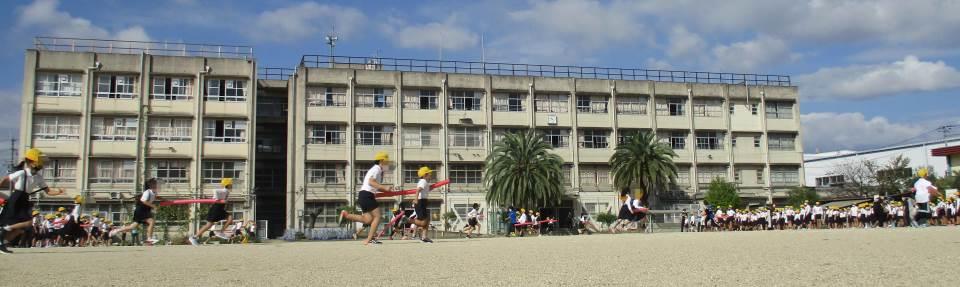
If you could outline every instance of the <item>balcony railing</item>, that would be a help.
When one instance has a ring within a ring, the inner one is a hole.
[[[353,69],[420,72],[432,72],[524,76],[625,80],[646,80],[666,82],[697,83],[715,83],[775,86],[791,86],[790,76],[776,75],[729,73],[621,68],[570,66],[509,63],[435,60],[391,58],[318,55],[304,55],[301,60],[301,66],[316,68],[349,68]]]
[[[174,42],[132,41],[58,37],[35,37],[35,49],[49,51],[84,52],[131,54],[145,53],[155,55],[180,56],[191,56],[225,58],[253,59],[253,48],[249,46],[223,45],[217,44],[206,44]]]
[[[295,69],[291,68],[262,67],[258,69],[258,79],[265,80],[287,80],[295,73]]]

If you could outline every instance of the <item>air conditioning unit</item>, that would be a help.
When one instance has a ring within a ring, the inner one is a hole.
[[[115,200],[120,199],[120,193],[118,192],[110,192],[110,199],[114,199]]]
[[[546,119],[548,125],[557,125],[558,123],[557,116],[555,115],[547,115]]]

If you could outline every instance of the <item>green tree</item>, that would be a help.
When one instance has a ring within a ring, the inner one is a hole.
[[[614,182],[614,186],[618,189],[636,187],[644,191],[641,200],[646,203],[650,194],[667,188],[667,186],[675,181],[677,174],[677,167],[673,160],[677,156],[670,146],[658,141],[652,133],[640,132],[629,137],[622,143],[618,144],[609,161]]]
[[[798,186],[790,189],[787,193],[788,197],[788,204],[795,207],[802,206],[803,202],[808,202],[812,203],[816,202],[820,200],[819,196],[813,188],[806,187],[802,186]]]
[[[520,133],[507,133],[501,141],[495,143],[491,154],[486,158],[483,182],[489,189],[486,195],[486,200],[491,204],[504,206],[509,205],[531,208],[559,203],[564,194],[562,165],[563,161],[559,156],[550,152],[551,146],[543,140],[542,136],[532,130]]]
[[[711,182],[705,196],[704,201],[709,204],[714,206],[725,207],[729,206],[738,207],[741,205],[741,201],[734,185],[721,178],[714,178]]]
[[[607,227],[611,224],[616,221],[617,217],[617,216],[612,213],[608,211],[609,212],[604,212],[597,214],[596,219],[596,221],[601,223],[603,225],[600,227]]]

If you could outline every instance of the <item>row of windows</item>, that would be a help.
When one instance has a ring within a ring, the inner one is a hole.
[[[307,106],[319,106],[342,107],[347,104],[347,89],[343,87],[308,87],[307,92]],[[389,88],[357,88],[355,104],[359,107],[378,108],[390,108],[394,90]],[[433,110],[438,108],[438,90],[412,90],[403,92],[403,108],[408,109]],[[535,112],[548,113],[569,113],[569,94],[535,94],[534,99]],[[450,110],[483,110],[482,91],[456,90],[450,92],[449,105]],[[502,112],[521,112],[526,111],[527,94],[518,92],[508,93],[493,93],[493,111]],[[608,113],[610,97],[599,95],[578,95],[575,100],[576,110],[581,113]],[[647,115],[647,97],[623,95],[616,98],[616,113]],[[699,117],[720,117],[722,113],[723,100],[703,99],[692,102],[693,115]],[[670,116],[682,116],[686,114],[686,98],[667,98],[656,103],[657,115]],[[768,118],[792,118],[793,103],[769,101],[766,106]],[[756,116],[758,104],[754,103],[751,107],[751,113]],[[734,113],[736,105],[730,104],[730,114]]]
[[[79,97],[82,92],[82,74],[74,73],[38,73],[36,79],[36,95],[40,96],[63,97]],[[98,98],[123,99],[132,99],[139,91],[139,77],[135,75],[123,74],[97,74],[93,94]],[[187,77],[178,77],[156,76],[151,78],[150,98],[157,100],[168,100],[175,101],[192,99],[194,79]],[[203,88],[204,99],[208,101],[239,102],[246,101],[248,81],[235,79],[207,79]]]
[[[333,185],[346,185],[347,164],[342,162],[308,162],[307,167],[307,180],[310,184]],[[583,186],[596,186],[613,184],[609,166],[584,164],[579,167],[579,183]],[[478,184],[482,182],[483,164],[450,164],[450,177],[451,183],[462,184]],[[799,172],[797,168],[791,167],[772,167],[771,172],[771,183],[779,185],[791,185],[799,183]],[[701,184],[707,184],[716,178],[728,179],[727,166],[714,166],[707,165],[698,167],[697,182]],[[427,166],[434,170],[439,170],[441,166],[437,163],[403,163],[401,172],[403,184],[413,184],[418,181],[417,170],[423,166]],[[680,168],[678,172],[677,183],[683,185],[690,185],[690,168]],[[564,185],[571,186],[570,178],[572,170],[572,165],[566,163],[563,167]],[[355,183],[360,184],[366,172],[366,168],[359,168],[353,171]],[[764,184],[764,168],[753,169],[756,175],[755,183]],[[738,168],[735,173],[735,179],[736,183],[742,183],[742,175],[746,169]],[[384,176],[384,184],[395,184],[391,174],[387,172]],[[370,164],[358,164],[357,167],[365,167]]]
[[[35,116],[33,124],[33,138],[40,140],[74,140],[79,139],[80,130],[79,126],[80,118],[73,116]],[[134,117],[94,117],[91,121],[91,139],[106,141],[133,141],[137,140],[138,119]],[[186,142],[191,140],[192,120],[180,118],[156,118],[149,121],[147,127],[147,136],[149,140],[168,142]],[[213,142],[241,143],[246,142],[247,120],[212,119],[204,121],[204,141]]]
[[[90,183],[133,184],[136,176],[136,162],[132,159],[93,159],[90,163],[91,172],[90,177]],[[156,178],[164,183],[189,183],[191,160],[157,160],[147,159],[147,176]],[[233,178],[235,182],[241,183],[245,165],[245,161],[203,161],[202,166],[202,177],[203,183],[219,183],[221,179],[226,177]],[[58,183],[75,182],[77,178],[77,160],[68,158],[51,158],[45,169],[51,183]]]

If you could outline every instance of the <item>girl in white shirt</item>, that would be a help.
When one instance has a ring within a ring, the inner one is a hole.
[[[471,208],[467,215],[467,226],[463,229],[466,233],[466,238],[472,238],[472,233],[479,228],[479,223],[478,219],[480,212],[478,203],[474,203]]]
[[[63,194],[63,189],[49,189],[40,173],[43,167],[42,152],[36,148],[27,150],[23,159],[14,169],[16,171],[1,179],[0,185],[12,183],[13,191],[7,199],[5,205],[0,213],[0,254],[9,254],[13,252],[6,249],[6,241],[15,238],[32,226],[32,205],[29,200],[30,195],[42,191],[51,196]]]
[[[228,200],[230,192],[232,189],[233,178],[223,178],[221,181],[221,188],[214,191],[213,199],[219,201],[214,203],[209,207],[206,219],[207,223],[199,229],[195,235],[189,237],[188,239],[192,245],[199,246],[198,237],[203,235],[207,231],[215,224],[221,221],[226,220],[217,236],[223,239],[228,239],[224,233],[228,227],[233,224],[233,218],[231,214],[227,212],[226,205],[226,200]],[[225,201],[222,203],[218,203],[220,201]]]
[[[376,164],[369,169],[365,176],[360,190],[357,195],[357,204],[360,208],[363,214],[351,214],[345,210],[342,210],[337,221],[342,224],[345,220],[369,225],[370,229],[367,237],[363,242],[364,245],[375,244],[381,244],[381,242],[375,239],[380,222],[382,219],[382,212],[376,199],[375,193],[384,192],[389,192],[392,188],[382,184],[384,170],[389,168],[391,164],[388,154],[385,152],[378,152],[374,157]]]
[[[426,243],[433,243],[433,241],[427,237],[427,235],[431,218],[429,209],[428,208],[428,197],[431,190],[429,181],[433,179],[433,170],[425,166],[418,169],[418,177],[420,178],[417,185],[417,191],[415,199],[416,203],[415,210],[417,216],[418,217],[411,222],[417,227],[417,231],[422,231],[420,238],[421,242]]]
[[[159,182],[154,178],[149,178],[144,184],[144,191],[136,203],[134,214],[133,223],[124,227],[110,231],[109,236],[111,238],[117,235],[129,232],[142,225],[147,225],[146,242],[150,245],[160,241],[153,236],[153,230],[155,223],[153,216],[153,212],[158,208],[155,203],[159,189]]]

